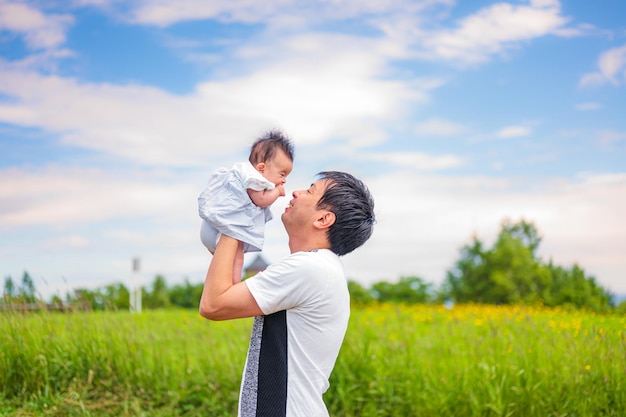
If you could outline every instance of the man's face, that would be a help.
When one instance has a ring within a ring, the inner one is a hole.
[[[293,198],[290,202],[281,217],[287,232],[310,228],[314,221],[318,219],[321,212],[326,210],[318,210],[317,205],[324,193],[328,180],[320,180],[310,185],[309,189],[294,191],[292,194]]]

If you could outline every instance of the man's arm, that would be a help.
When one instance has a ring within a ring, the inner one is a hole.
[[[207,273],[200,302],[199,312],[202,317],[212,320],[224,320],[261,315],[263,314],[244,281],[233,285],[232,281],[233,265],[238,244],[238,240],[223,234],[219,240]]]

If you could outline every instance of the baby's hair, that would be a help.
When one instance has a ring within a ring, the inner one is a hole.
[[[293,145],[290,140],[281,132],[277,130],[271,130],[257,139],[252,145],[249,160],[251,164],[255,165],[262,162],[266,162],[272,160],[275,156],[278,149],[282,149],[292,162],[294,158],[294,150]]]

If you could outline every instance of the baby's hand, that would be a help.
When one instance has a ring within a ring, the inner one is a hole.
[[[260,191],[249,189],[247,190],[248,194],[255,205],[259,207],[268,207],[276,201],[279,196],[285,196],[284,184],[279,184],[281,185],[276,185],[274,189],[268,190],[264,190]]]

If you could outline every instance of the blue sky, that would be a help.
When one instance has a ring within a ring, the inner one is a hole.
[[[598,2],[545,0],[457,2],[453,0],[301,2],[292,1],[104,0],[29,1],[0,0],[0,273],[18,280],[28,270],[43,296],[117,282],[132,283],[131,259],[142,258],[140,277],[146,285],[159,273],[170,282],[201,282],[211,259],[200,242],[196,200],[212,171],[246,158],[251,141],[268,129],[281,128],[296,144],[295,167],[287,182],[287,192],[308,187],[320,170],[346,170],[365,180],[375,196],[378,221],[373,238],[363,247],[343,258],[348,277],[366,284],[415,274],[438,286],[473,235],[491,245],[504,219],[533,221],[543,236],[540,257],[566,267],[578,263],[604,287],[616,293],[626,293],[626,41],[626,5],[620,0]],[[272,207],[276,218],[268,224],[264,255],[271,263],[288,254],[287,239],[279,218],[289,198],[282,198]]]

